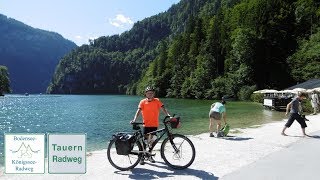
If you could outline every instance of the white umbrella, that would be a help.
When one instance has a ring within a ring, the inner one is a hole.
[[[292,90],[296,91],[306,91],[306,89],[302,88],[296,88]]]
[[[295,93],[293,92],[295,91],[291,90],[286,89],[286,90],[279,91],[279,93]]]
[[[292,90],[294,93],[298,94],[300,92],[306,92],[306,89],[302,88],[296,88]]]
[[[276,93],[279,91],[272,89],[262,89],[264,90],[259,90],[252,92],[255,93]]]
[[[311,93],[315,90],[311,89],[307,89],[306,91],[307,93]]]
[[[278,93],[279,91],[272,89],[268,89],[263,93]]]
[[[259,90],[252,92],[256,94],[257,93],[265,93],[263,92],[267,89],[262,89],[264,90]]]
[[[316,87],[318,88],[311,89],[313,90],[319,93],[320,93],[320,87]]]

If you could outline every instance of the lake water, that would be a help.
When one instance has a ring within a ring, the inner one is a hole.
[[[0,165],[3,165],[4,139],[4,133],[87,133],[87,151],[105,149],[108,141],[113,133],[120,131],[132,131],[129,122],[133,117],[137,109],[138,103],[142,97],[136,96],[112,95],[31,95],[27,96],[19,95],[8,95],[0,98]],[[212,101],[206,100],[167,99],[166,99],[161,99],[171,113],[177,113],[182,117],[183,123],[183,127],[181,131],[186,134],[191,134],[207,132],[208,126],[208,111]],[[242,107],[239,109],[246,109],[250,112],[255,111],[255,121],[245,125],[253,125],[281,119],[281,114],[277,112],[265,110],[259,105],[251,103],[238,105],[235,101],[235,104],[230,104],[228,119],[234,123],[233,127],[237,127],[237,121],[242,121],[248,116],[251,120],[253,115],[241,115],[242,119],[238,119],[236,114],[232,115],[232,112],[247,114],[245,110],[240,112],[232,109],[236,107]]]

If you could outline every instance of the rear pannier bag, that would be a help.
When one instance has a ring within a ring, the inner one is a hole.
[[[114,134],[113,137],[115,140],[116,151],[118,155],[128,155],[130,153],[133,148],[135,140],[133,135],[126,133],[116,133],[118,134]]]

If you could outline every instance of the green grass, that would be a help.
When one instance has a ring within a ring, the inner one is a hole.
[[[212,103],[218,101],[204,100],[199,100],[177,99],[162,99],[162,100],[171,114],[175,113],[180,116],[182,121],[182,125],[180,129],[174,131],[185,134],[198,134],[208,132],[209,121],[208,114]],[[280,112],[268,110],[264,109],[260,103],[250,102],[236,101],[230,102],[228,101],[226,105],[227,113],[227,123],[229,123],[231,128],[245,128],[250,127],[254,125],[259,125],[270,122],[275,121],[281,120],[285,118],[284,112]]]

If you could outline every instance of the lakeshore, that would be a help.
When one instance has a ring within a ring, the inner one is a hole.
[[[156,163],[152,163],[148,162],[144,165],[139,165],[130,171],[119,171],[111,166],[107,159],[106,150],[97,151],[93,151],[87,154],[87,170],[86,174],[57,174],[27,175],[14,175],[4,174],[2,169],[0,176],[1,179],[55,179],[63,177],[65,179],[216,179],[221,178],[245,166],[253,163],[273,153],[289,147],[296,141],[315,137],[303,137],[301,131],[300,125],[296,122],[286,131],[289,136],[282,136],[280,133],[284,125],[286,120],[284,120],[246,128],[232,129],[229,137],[221,138],[211,138],[207,132],[199,135],[192,135],[188,136],[194,144],[196,149],[196,158],[194,162],[188,169],[182,170],[173,170],[166,165],[160,157],[159,146],[155,149],[156,156],[155,157]],[[308,119],[306,132],[309,134],[320,130],[320,115],[309,115]]]
[[[0,101],[0,131],[4,132],[0,136],[0,167],[4,165],[4,133],[39,133],[43,134],[52,133],[87,133],[87,151],[95,151],[105,149],[109,139],[111,138],[113,134],[120,131],[125,132],[132,132],[132,126],[128,123],[133,117],[136,111],[138,103],[142,97],[136,96],[112,95],[31,95],[27,96],[9,95]],[[210,105],[216,101],[212,100],[198,100],[180,99],[162,98],[163,101],[170,113],[177,113],[181,118],[182,125],[180,129],[175,129],[174,132],[190,135],[195,135],[207,132],[208,128],[208,113]],[[228,123],[234,128],[248,127],[258,124],[264,124],[269,122],[281,120],[283,116],[283,112],[271,111],[264,109],[261,104],[250,102],[228,102],[227,108],[228,114]],[[158,121],[162,121],[163,115],[162,112]],[[17,134],[16,138],[23,140]]]

